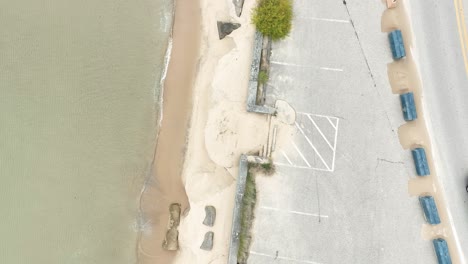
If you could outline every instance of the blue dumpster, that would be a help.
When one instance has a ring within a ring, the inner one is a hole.
[[[404,46],[402,34],[400,30],[395,30],[389,33],[389,37],[390,45],[393,57],[396,60],[400,59],[406,56],[405,48]]]
[[[424,212],[425,218],[428,223],[432,225],[435,225],[440,224],[440,220],[438,212],[434,198],[431,196],[420,196],[419,199],[422,208]]]
[[[411,121],[416,119],[417,115],[416,108],[414,100],[414,96],[413,92],[407,92],[409,93],[402,94],[400,95],[400,99],[402,107],[403,116],[406,121]]]
[[[438,238],[439,239],[434,239],[433,242],[434,248],[437,256],[438,262],[440,264],[451,264],[452,262],[450,256],[448,247],[447,243],[444,239]]]
[[[428,165],[424,148],[416,148],[412,150],[412,154],[414,161],[416,169],[417,175],[421,176],[425,176],[430,174],[429,166]]]

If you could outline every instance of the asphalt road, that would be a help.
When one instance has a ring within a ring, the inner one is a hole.
[[[421,231],[424,220],[417,198],[408,195],[408,180],[415,177],[414,167],[410,152],[402,148],[398,139],[397,128],[404,123],[398,96],[391,93],[387,73],[387,63],[392,61],[387,36],[381,32],[380,23],[385,6],[381,1],[348,1],[347,6],[341,1],[324,1],[294,0],[295,17],[293,29],[289,37],[273,45],[271,72],[267,90],[267,104],[273,104],[278,99],[287,101],[297,113],[296,123],[292,127],[291,136],[277,146],[273,154],[278,172],[273,176],[257,178],[258,198],[249,264],[294,263],[330,264],[355,263],[363,264],[392,263],[432,264],[437,262],[431,242],[422,238]]]
[[[423,99],[426,111],[425,115],[428,120],[435,152],[436,167],[445,192],[449,210],[452,216],[454,226],[460,243],[461,249],[465,249],[465,264],[468,253],[468,195],[464,187],[468,184],[468,76],[463,53],[463,49],[468,53],[468,43],[465,42],[463,47],[460,41],[459,31],[466,34],[461,17],[468,18],[467,10],[458,12],[459,23],[457,23],[456,4],[460,10],[461,5],[468,8],[468,1],[448,0],[444,1],[434,0],[412,0],[411,5],[411,16],[413,23],[413,31],[415,35],[415,45],[423,86]],[[468,27],[466,21],[464,27]]]

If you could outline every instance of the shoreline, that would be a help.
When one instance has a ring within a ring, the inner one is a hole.
[[[200,6],[199,1],[185,0],[174,1],[173,22],[172,33],[168,41],[167,68],[163,74],[160,98],[159,122],[157,132],[155,153],[149,177],[146,179],[140,199],[141,225],[137,248],[138,263],[172,263],[178,251],[167,251],[162,248],[162,243],[166,234],[169,217],[169,205],[173,203],[181,203],[182,215],[190,208],[182,177],[182,171],[185,157],[186,143],[193,101],[192,96],[199,51],[201,25]]]

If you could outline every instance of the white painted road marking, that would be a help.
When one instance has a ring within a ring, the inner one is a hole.
[[[337,123],[336,125],[334,124],[333,123],[329,117],[326,117],[329,122],[331,125],[331,126],[335,128],[336,131],[337,128]],[[337,118],[337,122],[338,124],[338,120]]]
[[[309,65],[302,65],[290,63],[274,61],[269,62],[272,64],[274,64],[288,66],[300,67],[305,68],[317,68],[323,70],[339,72],[343,72],[344,70],[339,68],[321,67]]]
[[[326,169],[318,168],[314,167],[310,167],[294,165],[287,164],[279,162],[274,162],[275,165],[280,166],[293,168],[304,169],[310,169],[314,170],[330,172],[330,170]]]
[[[296,126],[304,137],[309,144],[317,155],[321,160],[327,169],[330,170],[330,168],[325,161],[314,145],[313,145],[311,141],[304,132],[297,122],[295,122]]]
[[[285,257],[272,255],[261,253],[256,252],[254,251],[250,251],[250,254],[254,255],[267,257],[275,259],[279,259],[284,260],[291,261],[299,263],[317,264],[322,264],[322,263],[310,261],[305,260],[301,260]]]
[[[306,115],[308,118],[312,123],[318,131],[319,133],[331,149],[334,150],[334,149],[328,140],[322,132],[320,128],[319,128],[315,122],[311,117],[309,114]]]
[[[284,151],[281,151],[282,154],[286,159],[289,163],[291,166],[293,164],[289,158]]]
[[[295,138],[291,140],[288,148],[278,149],[282,156],[279,162],[275,161],[274,164],[280,166],[302,169],[310,169],[322,171],[333,172],[335,167],[339,118],[330,116],[297,112],[296,133]],[[316,149],[316,144],[320,144],[323,139],[323,148]],[[304,144],[304,140],[306,140],[308,144]],[[324,147],[326,143],[329,147]],[[318,150],[322,151],[320,154]],[[310,158],[312,154],[314,157]]]
[[[335,68],[323,67],[319,67],[319,69],[323,70],[334,71],[339,72],[343,72],[343,69]]]
[[[294,214],[302,215],[307,216],[311,216],[323,218],[327,218],[330,216],[325,215],[309,213],[297,211],[287,210],[283,210],[276,208],[264,206],[259,207],[262,209],[276,211],[284,212]]]
[[[299,149],[295,143],[291,141],[291,142],[296,150],[307,165],[310,169],[311,167],[311,166],[307,160]]]
[[[338,131],[339,119],[337,119],[336,126],[334,142],[333,153],[332,170],[333,171],[334,171],[335,163],[336,154],[337,138],[338,133],[336,132]]]
[[[349,25],[350,21],[349,20],[333,19],[326,18],[310,17],[300,17],[299,19],[311,20],[324,21],[329,22],[344,23],[348,23]]]

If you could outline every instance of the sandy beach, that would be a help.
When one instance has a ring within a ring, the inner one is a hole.
[[[186,0],[175,1],[175,15],[172,35],[173,43],[171,55],[164,84],[162,118],[157,142],[156,151],[151,174],[147,180],[140,202],[143,221],[143,229],[140,233],[138,248],[139,263],[171,263],[177,252],[163,250],[161,246],[168,226],[170,204],[175,203],[181,204],[182,212],[187,211],[189,206],[181,176],[182,172],[190,113],[192,102],[192,92],[194,75],[199,53],[200,11],[198,1]]]
[[[251,10],[256,2],[250,1],[245,3],[243,17],[237,18],[231,1],[218,1],[200,0],[200,2],[184,0],[176,3],[172,54],[165,83],[163,103],[163,117],[156,152],[153,176],[148,183],[141,202],[144,219],[148,219],[151,227],[142,229],[139,250],[140,263],[226,263],[228,251],[238,162],[241,153],[259,152],[267,140],[268,130],[268,121],[266,116],[246,113],[246,98],[250,69],[253,40],[255,30],[250,22]],[[168,223],[168,207],[173,202],[181,203],[183,214],[179,228],[179,252],[164,251],[161,246]],[[216,21],[221,21],[241,23],[241,27],[221,41],[218,35]],[[202,224],[207,204],[215,206],[217,215],[214,227],[209,227]],[[214,231],[214,243],[212,251],[202,251],[200,246],[207,231]],[[196,44],[200,36],[200,45]]]
[[[183,176],[191,210],[181,221],[179,229],[180,250],[174,263],[182,264],[193,263],[226,263],[229,244],[237,171],[240,154],[259,151],[266,142],[268,133],[268,121],[266,116],[246,113],[246,100],[252,54],[253,39],[255,30],[250,21],[251,13],[255,1],[246,1],[241,18],[236,17],[233,4],[231,0],[220,1],[200,0],[202,24],[200,51],[200,61],[196,75],[193,99],[193,106]],[[233,32],[223,40],[219,40],[216,21],[241,23],[241,27]],[[216,208],[216,221],[213,227],[202,225],[205,215],[205,208],[209,204]],[[214,242],[212,251],[204,251],[199,248],[207,231],[214,231]]]

